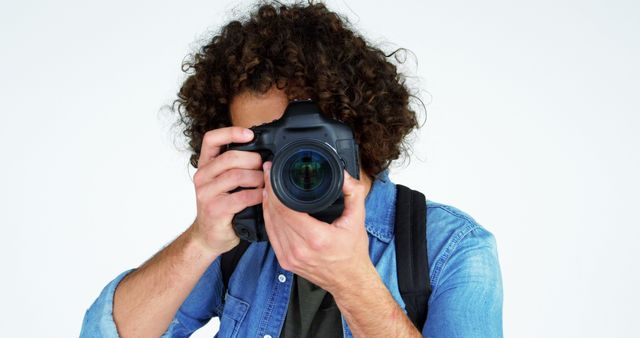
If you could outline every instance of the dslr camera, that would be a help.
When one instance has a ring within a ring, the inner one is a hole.
[[[274,193],[281,202],[291,209],[309,214],[319,220],[330,223],[342,214],[344,207],[342,189],[344,177],[344,168],[354,178],[359,179],[359,162],[358,149],[351,128],[342,122],[325,117],[316,103],[310,100],[296,101],[289,103],[282,117],[269,123],[251,127],[255,137],[250,142],[228,144],[227,150],[253,151],[259,153],[263,161],[272,161],[270,180]],[[232,222],[235,233],[242,239],[250,242],[268,240],[264,224],[262,206],[259,204],[245,209],[235,215]]]

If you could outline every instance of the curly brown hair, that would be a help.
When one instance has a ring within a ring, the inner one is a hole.
[[[285,91],[289,99],[310,98],[318,103],[323,113],[352,127],[360,150],[362,168],[369,176],[375,176],[383,170],[406,149],[405,138],[418,125],[416,114],[409,106],[409,99],[415,96],[410,93],[395,65],[388,61],[398,50],[388,55],[367,43],[364,38],[353,31],[348,20],[329,10],[323,3],[292,4],[262,3],[243,21],[233,20],[221,28],[220,32],[182,64],[182,70],[190,75],[185,80],[172,107],[179,113],[181,126],[192,151],[190,162],[196,169],[204,134],[209,130],[232,125],[228,106],[234,96],[246,90],[265,94],[273,85]]]

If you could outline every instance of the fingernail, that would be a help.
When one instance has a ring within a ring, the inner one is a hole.
[[[244,129],[243,132],[244,135],[248,137],[251,136],[253,136],[253,131],[250,129]]]

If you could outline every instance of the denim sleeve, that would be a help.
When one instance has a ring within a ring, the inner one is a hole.
[[[466,221],[465,225],[451,238],[443,249],[442,253],[433,263],[431,278],[433,289],[429,302],[429,308],[428,317],[422,331],[423,336],[436,338],[477,337],[487,338],[496,337],[502,337],[502,309],[503,295],[501,274],[498,259],[495,237],[488,231],[471,221]]]
[[[188,337],[195,331],[206,324],[213,317],[219,315],[222,307],[221,301],[222,287],[219,270],[219,259],[216,259],[209,267],[179,309],[167,330],[161,337]],[[113,319],[113,300],[115,289],[123,278],[134,269],[122,273],[106,285],[98,297],[86,312],[81,329],[80,338],[98,337],[105,338],[119,338],[115,323]]]

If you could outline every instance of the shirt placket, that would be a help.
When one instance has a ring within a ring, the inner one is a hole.
[[[290,298],[290,292],[292,285],[293,277],[293,273],[282,269],[278,264],[276,272],[274,275],[276,280],[275,279],[270,297],[267,303],[267,308],[261,320],[257,338],[278,338],[284,322]]]

